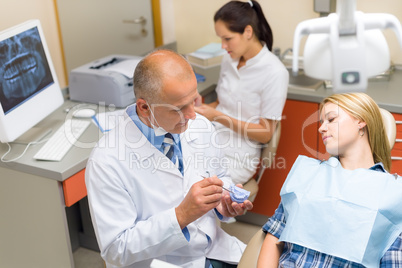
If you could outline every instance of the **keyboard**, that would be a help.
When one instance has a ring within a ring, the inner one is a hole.
[[[90,124],[91,122],[86,120],[72,119],[67,119],[41,148],[34,156],[33,158],[38,160],[55,161],[61,161],[66,154],[77,140],[82,134]]]

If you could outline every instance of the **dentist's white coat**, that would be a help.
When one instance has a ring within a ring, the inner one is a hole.
[[[103,137],[91,154],[86,170],[86,183],[92,219],[101,253],[108,267],[149,267],[150,262],[155,258],[184,267],[204,268],[206,257],[232,263],[239,261],[245,246],[241,241],[227,234],[218,226],[214,210],[187,226],[191,241],[187,241],[176,219],[175,210],[187,193],[192,184],[209,174],[222,176],[226,172],[217,161],[222,161],[220,150],[214,146],[214,128],[207,119],[199,115],[194,121],[190,121],[188,129],[180,136],[185,170],[183,176],[170,160],[166,161],[166,157],[151,144],[132,121],[125,112],[118,126]],[[225,184],[230,183],[230,178],[223,178]]]

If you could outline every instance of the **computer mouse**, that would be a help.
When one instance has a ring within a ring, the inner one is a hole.
[[[95,110],[88,108],[84,108],[73,112],[73,117],[78,118],[90,118],[96,114]]]

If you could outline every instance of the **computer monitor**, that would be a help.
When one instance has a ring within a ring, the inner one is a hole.
[[[1,32],[0,33],[0,141],[4,143],[14,141],[59,107],[64,101],[50,55],[39,20],[30,20]]]

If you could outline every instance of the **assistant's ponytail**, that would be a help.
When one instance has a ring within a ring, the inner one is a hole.
[[[258,22],[257,26],[259,29],[259,40],[264,41],[266,44],[269,50],[272,51],[273,41],[273,34],[270,26],[264,15],[264,14],[260,5],[257,1],[254,1],[250,0],[251,4],[252,2],[252,7],[255,11],[257,15],[259,23]]]

